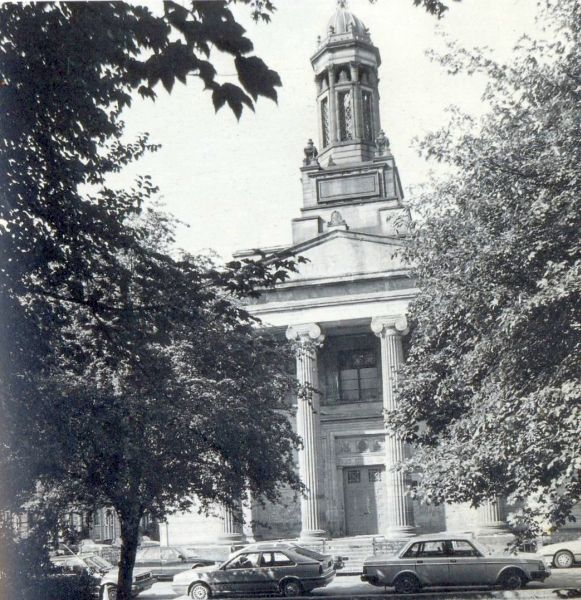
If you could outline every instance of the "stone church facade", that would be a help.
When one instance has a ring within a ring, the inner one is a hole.
[[[179,543],[296,538],[312,543],[322,539],[363,536],[400,540],[415,534],[449,530],[473,532],[489,539],[504,534],[504,502],[500,499],[476,510],[464,506],[432,507],[412,502],[410,495],[415,476],[390,470],[408,451],[400,440],[385,434],[384,411],[394,408],[398,369],[403,360],[407,329],[406,312],[418,290],[398,254],[402,244],[403,194],[395,158],[381,126],[379,104],[379,81],[380,55],[363,23],[340,3],[310,61],[314,71],[318,113],[318,146],[308,141],[301,170],[303,201],[300,215],[292,221],[292,246],[264,251],[283,250],[309,260],[290,279],[265,293],[249,308],[268,328],[298,343],[297,374],[299,381],[313,391],[310,398],[296,398],[291,415],[305,444],[298,457],[300,475],[308,490],[306,497],[298,499],[289,494],[280,505],[246,509],[244,528],[224,513],[212,519],[192,512],[174,516],[160,528],[162,543]],[[251,257],[253,252],[240,252],[237,257]]]

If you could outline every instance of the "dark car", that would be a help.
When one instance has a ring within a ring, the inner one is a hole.
[[[210,559],[201,557],[195,553],[195,550],[186,546],[153,546],[138,550],[135,563],[136,567],[145,568],[152,572],[153,576],[158,579],[170,579],[176,574],[184,570],[193,569],[204,566],[214,565],[215,561]]]
[[[117,591],[118,568],[99,556],[91,554],[76,554],[78,555],[58,556],[52,557],[51,561],[58,571],[65,575],[89,575],[95,579],[95,596],[103,600],[115,600]],[[152,587],[155,581],[150,572],[144,569],[136,568],[133,573],[132,595],[136,596],[140,593]]]
[[[332,581],[336,574],[332,556],[320,554],[309,549],[298,546],[284,546],[275,543],[271,545],[261,544],[259,548],[244,548],[235,553],[222,565],[183,572],[174,576],[172,588],[178,595],[187,594],[196,600],[205,600],[215,594],[230,594],[245,595],[249,593],[280,593],[286,596],[298,596],[311,592],[314,588],[324,587]]]

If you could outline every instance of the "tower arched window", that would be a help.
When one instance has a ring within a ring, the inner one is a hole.
[[[323,147],[327,147],[329,145],[330,137],[329,114],[329,109],[328,98],[326,97],[321,100],[320,106],[321,114],[322,140]]]
[[[351,96],[351,91],[349,90],[339,92],[338,97],[339,137],[341,141],[344,141],[353,139],[353,118]]]
[[[362,94],[362,102],[363,124],[363,139],[367,141],[374,141],[374,135],[373,112],[372,92],[363,89]]]

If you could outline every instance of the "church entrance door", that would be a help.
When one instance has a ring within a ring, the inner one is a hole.
[[[346,467],[343,471],[346,532],[348,536],[377,534],[384,530],[386,523],[386,508],[387,500],[384,479],[385,475],[383,466]]]

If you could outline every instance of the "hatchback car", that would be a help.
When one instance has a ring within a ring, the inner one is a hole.
[[[87,554],[76,554],[78,555],[58,556],[52,557],[51,561],[58,571],[66,575],[76,575],[87,574],[95,578],[95,595],[102,600],[115,600],[117,587],[118,569],[106,560],[97,555]],[[151,588],[155,582],[150,572],[144,569],[135,568],[133,573],[132,590],[132,595],[136,596],[143,591]]]
[[[558,543],[546,545],[539,549],[538,554],[543,557],[548,565],[552,565],[557,568],[569,568],[573,567],[575,563],[581,563],[581,538],[579,539],[566,541]]]
[[[171,579],[175,574],[188,569],[195,569],[202,566],[214,565],[215,561],[210,559],[201,557],[196,554],[194,550],[184,546],[151,546],[137,551],[135,563],[137,567],[145,568],[152,572],[153,576],[158,579]]]
[[[179,595],[187,594],[196,600],[205,600],[214,594],[230,594],[245,595],[249,593],[281,593],[285,596],[298,596],[329,584],[336,575],[332,557],[298,546],[286,547],[276,544],[261,544],[259,548],[245,548],[235,553],[220,566],[202,568],[177,574],[173,579],[172,589]]]
[[[542,581],[550,575],[550,571],[536,555],[511,556],[499,553],[495,554],[471,539],[459,536],[419,536],[409,541],[396,556],[375,556],[365,559],[361,579],[375,586],[394,586],[397,593],[414,593],[423,587],[474,586],[490,586],[499,585],[506,589],[519,589],[532,580]]]

